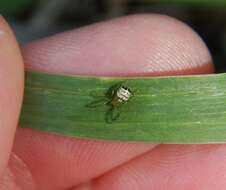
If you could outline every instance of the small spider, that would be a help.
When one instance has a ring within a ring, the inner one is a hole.
[[[100,99],[96,101],[94,101],[89,104],[88,103],[88,107],[93,108],[97,107],[103,104],[103,100],[104,102],[104,104],[110,106],[110,107],[106,113],[106,117],[105,118],[107,122],[107,123],[111,123],[116,120],[120,117],[120,109],[123,104],[129,101],[133,94],[129,87],[126,86],[121,84],[117,84],[117,85],[112,86],[105,95],[105,96]]]
[[[131,95],[131,91],[128,87],[124,86],[121,86],[117,89],[115,90],[117,91],[113,91],[113,94],[111,102],[110,102],[113,107],[116,107],[122,104],[123,103],[127,102],[130,98],[132,94]]]

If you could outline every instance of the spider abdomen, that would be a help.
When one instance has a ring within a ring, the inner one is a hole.
[[[118,89],[116,95],[117,93],[117,96],[119,99],[120,100],[123,102],[124,100],[124,102],[128,101],[131,95],[131,93],[129,89],[125,87],[121,86],[123,87],[121,87]]]

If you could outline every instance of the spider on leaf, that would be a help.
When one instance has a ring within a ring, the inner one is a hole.
[[[128,102],[134,94],[128,86],[124,83],[120,83],[110,87],[106,94],[102,97],[100,97],[100,95],[98,100],[95,100],[88,104],[87,107],[91,108],[95,108],[100,106],[104,104],[105,105],[109,106],[109,108],[106,113],[105,118],[107,123],[111,123],[115,121],[120,117],[121,112],[120,108],[121,110],[122,105]],[[93,96],[96,97],[98,96]]]

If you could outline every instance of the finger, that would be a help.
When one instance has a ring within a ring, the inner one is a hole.
[[[226,145],[165,145],[157,147],[154,151],[136,159],[120,168],[112,171],[102,177],[93,181],[93,183],[76,189],[77,190],[82,190],[83,188],[87,190],[103,190],[110,186],[110,190],[124,190],[128,189],[139,190],[152,189],[165,190],[163,189],[172,190],[179,190],[184,189],[195,190],[200,189],[211,190],[213,189],[224,190],[226,186],[225,176],[226,168],[226,160],[225,156],[226,152]]]
[[[23,64],[21,54],[14,36],[11,30],[1,15],[0,18],[0,84],[1,88],[0,89],[0,177],[7,164],[12,145],[13,140],[15,131],[17,124],[22,100],[23,86]]]
[[[202,40],[188,27],[180,22],[169,17],[156,15],[144,15],[140,16],[125,17],[107,22],[89,26],[78,30],[64,33],[45,39],[35,42],[25,46],[24,51],[26,66],[29,69],[44,71],[49,72],[85,75],[104,75],[108,76],[139,75],[164,75],[175,74],[179,75],[186,74],[196,74],[212,72],[213,70],[212,60],[208,50]]]
[[[23,161],[14,154],[12,153],[8,162],[8,164],[5,170],[4,171],[2,176],[0,180],[0,189],[3,190],[37,190],[36,186],[33,179],[28,167],[26,165]]]
[[[171,18],[157,15],[142,15],[117,19],[107,22],[97,24],[77,30],[61,34],[35,42],[26,46],[23,50],[27,67],[34,70],[58,73],[75,74],[104,75],[155,75],[205,73],[213,71],[213,67],[211,63],[211,58],[206,47],[199,37],[187,26]],[[89,141],[72,138],[66,138],[58,136],[36,132],[26,129],[20,129],[17,135],[15,146],[15,151],[20,158],[22,158],[31,170],[35,178],[41,189],[67,188],[81,183],[90,179],[98,176],[118,166],[151,149],[155,145],[147,144],[135,144],[98,141]]]

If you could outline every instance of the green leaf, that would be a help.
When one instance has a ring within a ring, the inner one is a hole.
[[[144,141],[162,143],[213,143],[226,142],[226,74],[165,77],[123,78],[91,77],[58,75],[34,72],[27,72],[26,77],[24,102],[20,120],[21,127],[29,127],[38,130],[68,136],[84,138],[127,141]],[[117,89],[121,84],[129,88],[133,94],[129,101],[117,107],[113,107],[108,103],[112,101],[112,91]],[[119,117],[111,120],[112,116],[119,113]]]

